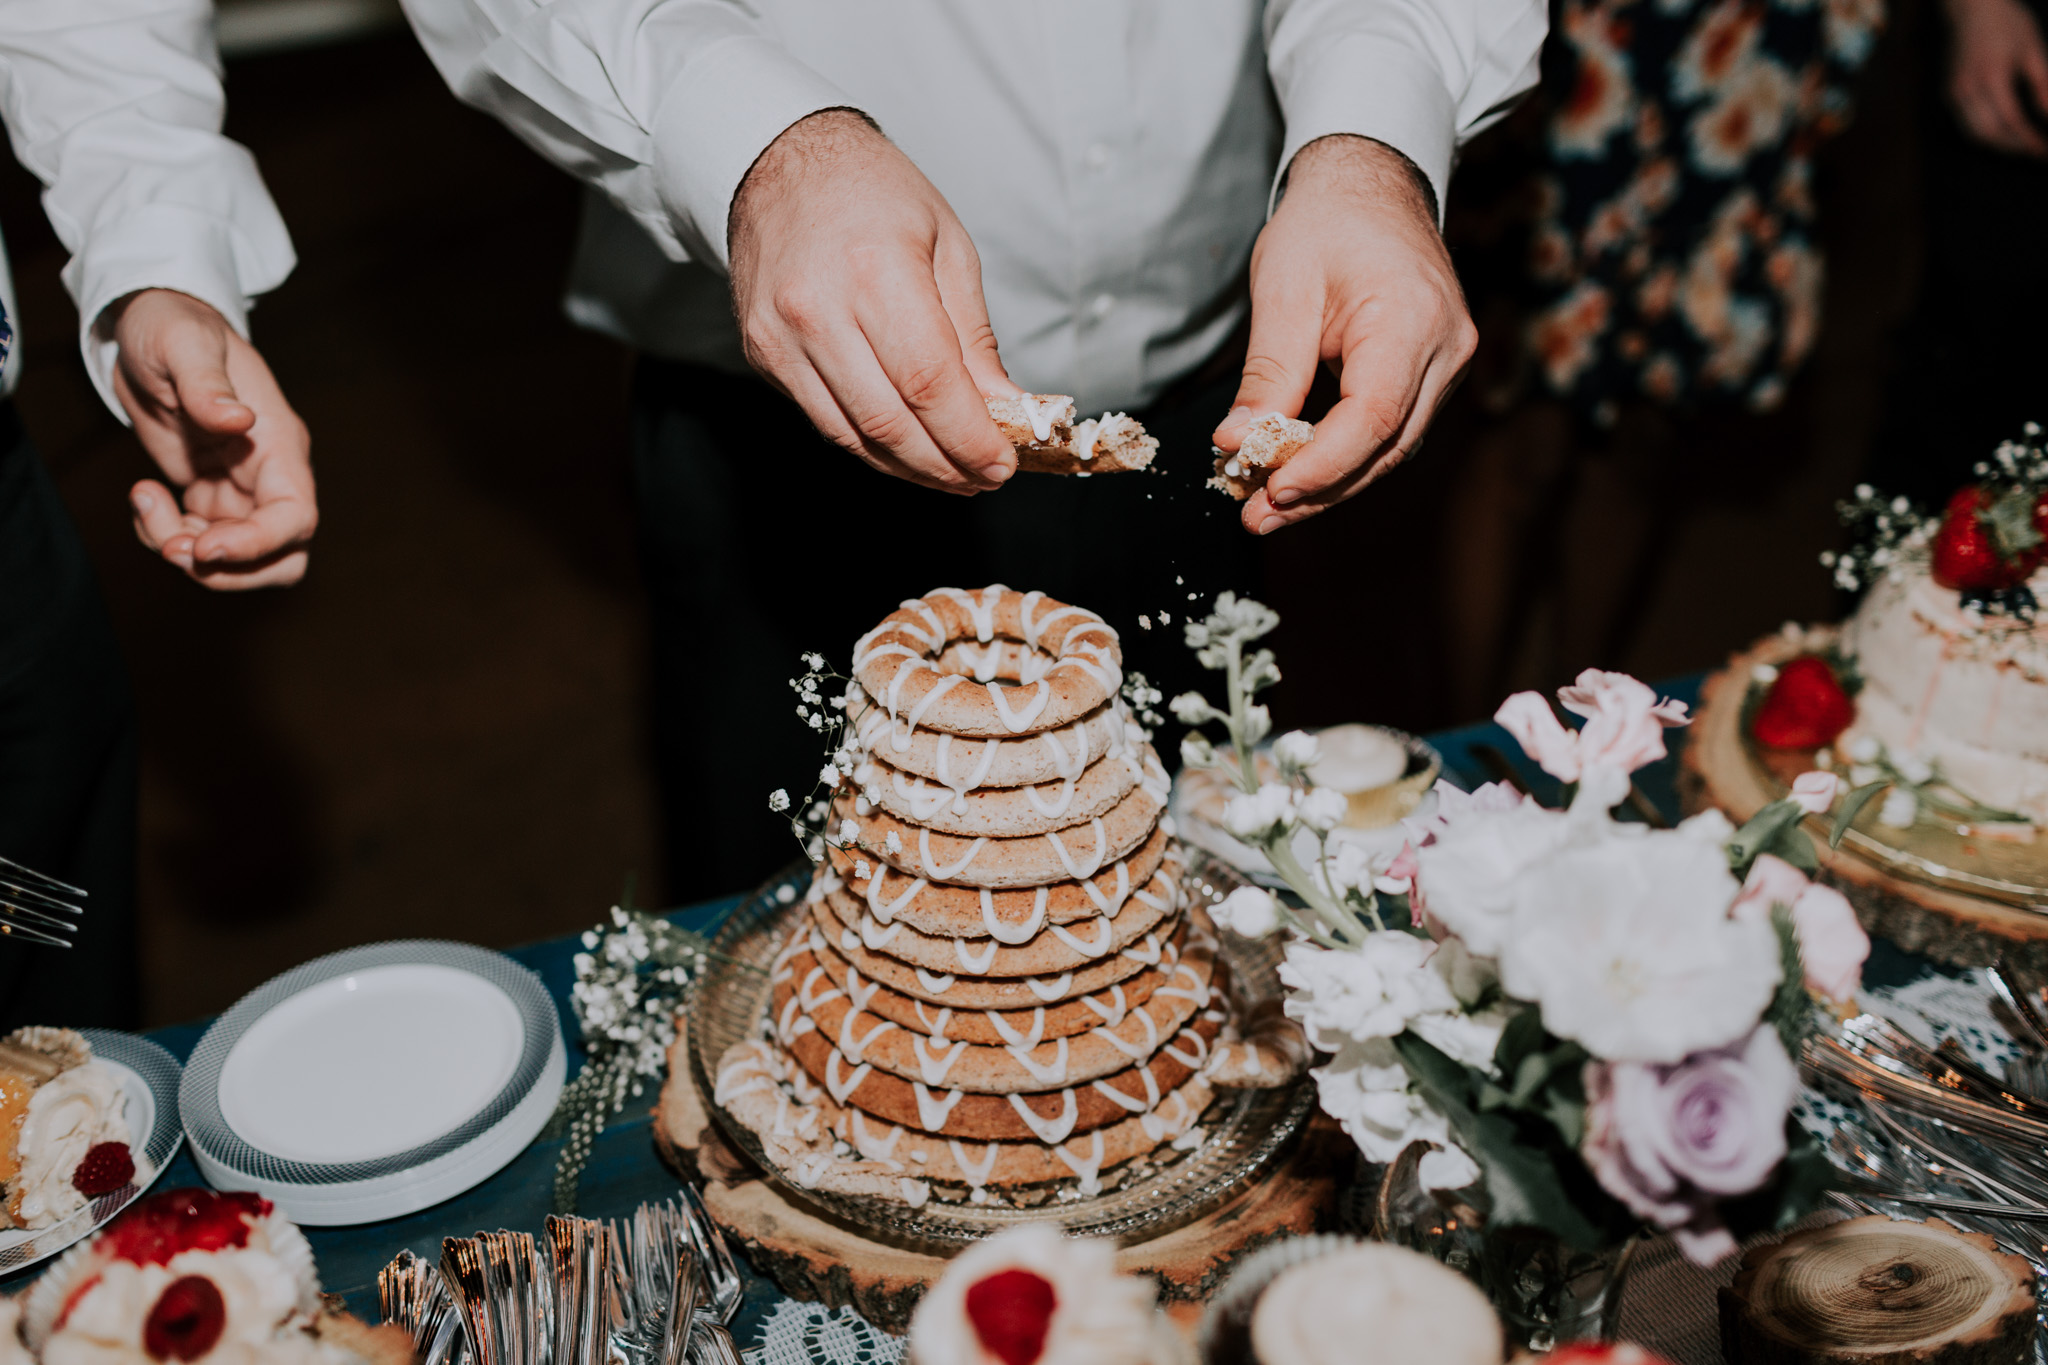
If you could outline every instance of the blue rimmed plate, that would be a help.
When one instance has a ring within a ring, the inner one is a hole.
[[[260,1192],[301,1225],[343,1225],[401,1216],[462,1193],[509,1163],[544,1127],[562,1088],[566,1059],[556,1008],[538,977],[505,955],[467,944],[433,940],[400,940],[336,952],[282,974],[244,997],[209,1029],[187,1063],[179,1102],[196,1161],[215,1187]]]
[[[0,1232],[0,1273],[11,1272],[53,1256],[90,1235],[140,1197],[169,1165],[184,1137],[179,1108],[180,1065],[165,1049],[148,1039],[112,1030],[80,1029],[96,1058],[110,1069],[122,1088],[127,1122],[137,1141],[131,1150],[137,1166],[135,1179],[128,1186],[93,1199],[66,1219],[43,1229],[10,1229]]]

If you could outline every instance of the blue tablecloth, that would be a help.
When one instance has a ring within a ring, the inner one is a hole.
[[[437,1261],[442,1238],[496,1227],[539,1231],[547,1212],[559,1143],[541,1140],[484,1183],[461,1196],[403,1218],[348,1228],[307,1229],[327,1291],[345,1296],[353,1311],[373,1319],[377,1311],[376,1274],[402,1247]],[[600,1136],[581,1184],[580,1213],[601,1218],[625,1216],[642,1202],[672,1196],[676,1180],[654,1153],[647,1111],[630,1106]],[[1455,780],[1470,787],[1498,776],[1485,749],[1507,760],[1539,799],[1554,805],[1558,784],[1528,762],[1501,728],[1484,722],[1430,736]],[[572,1077],[582,1061],[577,1026],[568,1004],[577,940],[573,935],[508,950],[510,955],[540,974],[560,1009]],[[1673,757],[1638,773],[1638,786],[1665,813],[1677,812],[1676,756],[1685,732],[1672,731]],[[1872,985],[1896,984],[1929,970],[1927,962],[1880,943],[1865,975]],[[674,912],[676,923],[710,933],[744,897],[736,895]],[[743,1345],[753,1339],[749,1329],[779,1295],[772,1282],[750,1277],[747,1303],[736,1326]],[[210,1020],[153,1030],[150,1035],[183,1061],[196,1044]],[[181,1152],[157,1188],[204,1183],[188,1152]],[[1662,691],[1689,702],[1695,699],[1703,674],[1665,682]],[[0,1282],[0,1289],[14,1290],[37,1272],[32,1268]]]

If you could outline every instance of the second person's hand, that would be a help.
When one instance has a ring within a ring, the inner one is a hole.
[[[951,207],[910,160],[857,112],[841,109],[816,113],[785,130],[750,169],[734,199],[730,219],[730,253],[735,309],[747,357],[762,375],[797,402],[821,433],[885,473],[949,492],[969,494],[996,488],[1015,472],[1015,453],[988,415],[984,395],[1008,396],[1019,391],[1002,368],[982,293],[978,254]]]

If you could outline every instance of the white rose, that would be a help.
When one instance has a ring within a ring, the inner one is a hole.
[[[1234,795],[1225,805],[1223,820],[1226,829],[1240,838],[1257,840],[1285,829],[1294,821],[1293,794],[1288,787],[1277,783],[1265,783],[1255,793]]]
[[[1262,938],[1272,933],[1279,925],[1278,907],[1271,893],[1257,886],[1243,886],[1234,891],[1215,907],[1212,916],[1216,922],[1247,938]]]
[[[1319,754],[1319,741],[1314,735],[1298,730],[1281,735],[1273,744],[1273,756],[1282,767],[1297,770],[1305,769],[1316,761]]]
[[[1734,920],[1727,913],[1739,890],[1720,849],[1672,830],[1567,847],[1525,869],[1515,890],[1512,916],[1499,960],[1503,986],[1510,995],[1538,1003],[1547,1030],[1579,1042],[1602,1060],[1674,1063],[1696,1051],[1728,1044],[1751,1032],[1780,981],[1781,966],[1775,933],[1764,919]]]
[[[1412,1091],[1408,1074],[1387,1039],[1345,1043],[1327,1065],[1312,1070],[1321,1107],[1332,1116],[1371,1162],[1390,1163],[1412,1142],[1420,1140],[1437,1144],[1442,1150],[1425,1157],[1421,1175],[1426,1188],[1463,1188],[1478,1179],[1478,1169],[1452,1139],[1447,1120]]]
[[[1324,1050],[1335,1050],[1347,1040],[1396,1036],[1418,1014],[1453,1010],[1458,1006],[1445,981],[1427,965],[1437,946],[1424,939],[1397,930],[1371,934],[1358,950],[1330,950],[1305,940],[1288,945],[1277,975],[1291,989],[1284,1005],[1285,1014],[1302,1022],[1311,1041]]]
[[[1513,907],[1515,887],[1525,869],[1561,845],[1570,831],[1565,815],[1522,800],[1502,810],[1497,800],[1482,804],[1476,800],[1448,818],[1432,844],[1417,851],[1420,870],[1417,879],[1427,913],[1461,937],[1479,956],[1496,957]]]
[[[1313,787],[1300,798],[1297,808],[1301,822],[1319,833],[1326,833],[1337,825],[1348,812],[1349,804],[1345,796],[1331,788]]]

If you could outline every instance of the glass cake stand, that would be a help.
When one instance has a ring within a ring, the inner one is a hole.
[[[694,1081],[726,1140],[749,1157],[785,1193],[890,1244],[947,1255],[974,1241],[1024,1223],[1056,1222],[1072,1234],[1107,1237],[1127,1244],[1152,1238],[1203,1217],[1252,1185],[1282,1156],[1315,1107],[1313,1085],[1305,1079],[1270,1091],[1219,1091],[1198,1125],[1205,1139],[1197,1150],[1182,1153],[1167,1146],[1103,1174],[1106,1182],[1121,1174],[1121,1182],[1093,1196],[1080,1196],[1073,1180],[1052,1183],[1045,1201],[1033,1207],[946,1202],[936,1195],[921,1207],[803,1188],[768,1160],[757,1136],[710,1100],[717,1061],[732,1045],[756,1035],[772,988],[765,969],[807,908],[802,896],[812,869],[798,862],[738,907],[715,940],[716,950],[732,961],[717,962],[694,990],[690,1027],[690,1058]],[[1218,935],[1241,1010],[1282,991],[1274,971],[1280,955],[1273,943]]]

